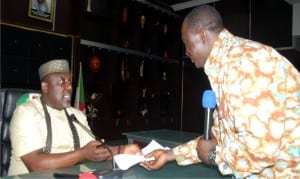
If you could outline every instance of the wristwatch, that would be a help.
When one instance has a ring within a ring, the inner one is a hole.
[[[215,158],[216,160],[216,147],[213,147],[213,148],[209,150],[208,155],[209,164],[212,165],[216,165]]]

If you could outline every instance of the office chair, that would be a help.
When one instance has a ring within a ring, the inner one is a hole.
[[[1,89],[1,111],[0,123],[1,140],[1,144],[0,149],[1,155],[0,176],[6,176],[7,174],[10,162],[11,152],[11,145],[9,133],[9,126],[12,115],[17,103],[21,104],[21,103],[25,102],[27,97],[22,95],[25,95],[23,94],[36,93],[40,93],[39,91],[30,89],[7,88],[6,88],[5,89]]]

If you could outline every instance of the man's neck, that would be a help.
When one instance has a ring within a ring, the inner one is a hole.
[[[44,96],[41,96],[42,99],[46,106],[50,107],[54,109],[59,110],[59,111],[64,109],[64,107],[58,107],[54,105],[53,105],[48,101],[50,100],[46,100],[48,99]]]

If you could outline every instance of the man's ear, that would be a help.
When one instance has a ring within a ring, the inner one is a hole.
[[[48,83],[43,81],[41,83],[41,89],[43,93],[48,93]]]
[[[197,32],[197,33],[203,44],[205,44],[205,42],[207,38],[207,33],[205,29],[203,28],[199,28]]]

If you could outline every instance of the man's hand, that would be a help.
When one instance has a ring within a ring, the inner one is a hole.
[[[208,154],[209,150],[216,146],[217,142],[215,138],[214,138],[210,140],[205,140],[204,138],[200,138],[197,146],[197,150],[198,156],[200,159],[201,160],[207,164],[210,164],[208,158]]]
[[[110,158],[110,154],[108,150],[108,149],[103,146],[100,146],[101,142],[97,141],[92,141],[90,142],[80,149],[78,150],[81,150],[81,154],[84,159],[91,161],[101,161],[106,160]]]
[[[172,151],[173,150],[166,150],[158,149],[146,155],[145,154],[145,158],[149,158],[154,157],[154,160],[146,161],[140,163],[141,166],[148,170],[156,170],[161,168],[168,162],[175,160],[175,156]]]
[[[120,153],[125,154],[130,154],[134,155],[140,152],[140,149],[138,145],[136,144],[126,144],[128,145],[124,145],[120,146]]]

